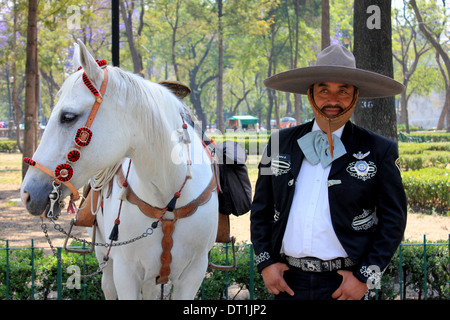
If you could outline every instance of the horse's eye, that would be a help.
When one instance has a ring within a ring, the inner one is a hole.
[[[64,112],[61,114],[60,121],[62,123],[69,123],[73,121],[77,118],[77,115],[73,113],[69,112]]]

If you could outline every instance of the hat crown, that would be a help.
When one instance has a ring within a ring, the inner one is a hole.
[[[336,45],[332,45],[328,47],[323,50],[318,54],[316,62],[316,66],[338,66],[345,67],[356,68],[356,64],[354,55],[348,50],[341,45],[337,44]]]

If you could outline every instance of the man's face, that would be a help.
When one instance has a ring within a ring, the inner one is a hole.
[[[318,83],[314,84],[313,88],[313,92],[314,100],[316,104],[327,117],[333,118],[339,115],[343,111],[350,106],[353,99],[355,88],[353,85],[346,84],[342,83],[328,82]]]

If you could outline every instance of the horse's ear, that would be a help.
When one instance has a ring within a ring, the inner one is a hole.
[[[77,39],[77,41],[79,48],[79,58],[82,68],[83,66],[84,71],[89,79],[93,82],[99,81],[102,77],[103,73],[101,69],[95,60],[89,52],[84,44],[81,40]]]
[[[73,65],[75,69],[76,71],[77,69],[77,68],[81,66],[80,57],[80,48],[78,44],[79,43],[74,43],[74,52],[72,60]]]

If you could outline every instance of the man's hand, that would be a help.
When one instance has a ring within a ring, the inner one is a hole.
[[[344,278],[339,288],[332,294],[332,298],[339,300],[361,300],[364,295],[368,289],[367,284],[360,281],[355,277],[351,271],[340,270],[336,271]]]
[[[269,292],[273,294],[277,295],[281,292],[285,292],[292,296],[294,295],[293,290],[288,286],[283,277],[283,273],[290,269],[287,265],[283,263],[275,263],[263,269],[261,273],[265,284]]]

